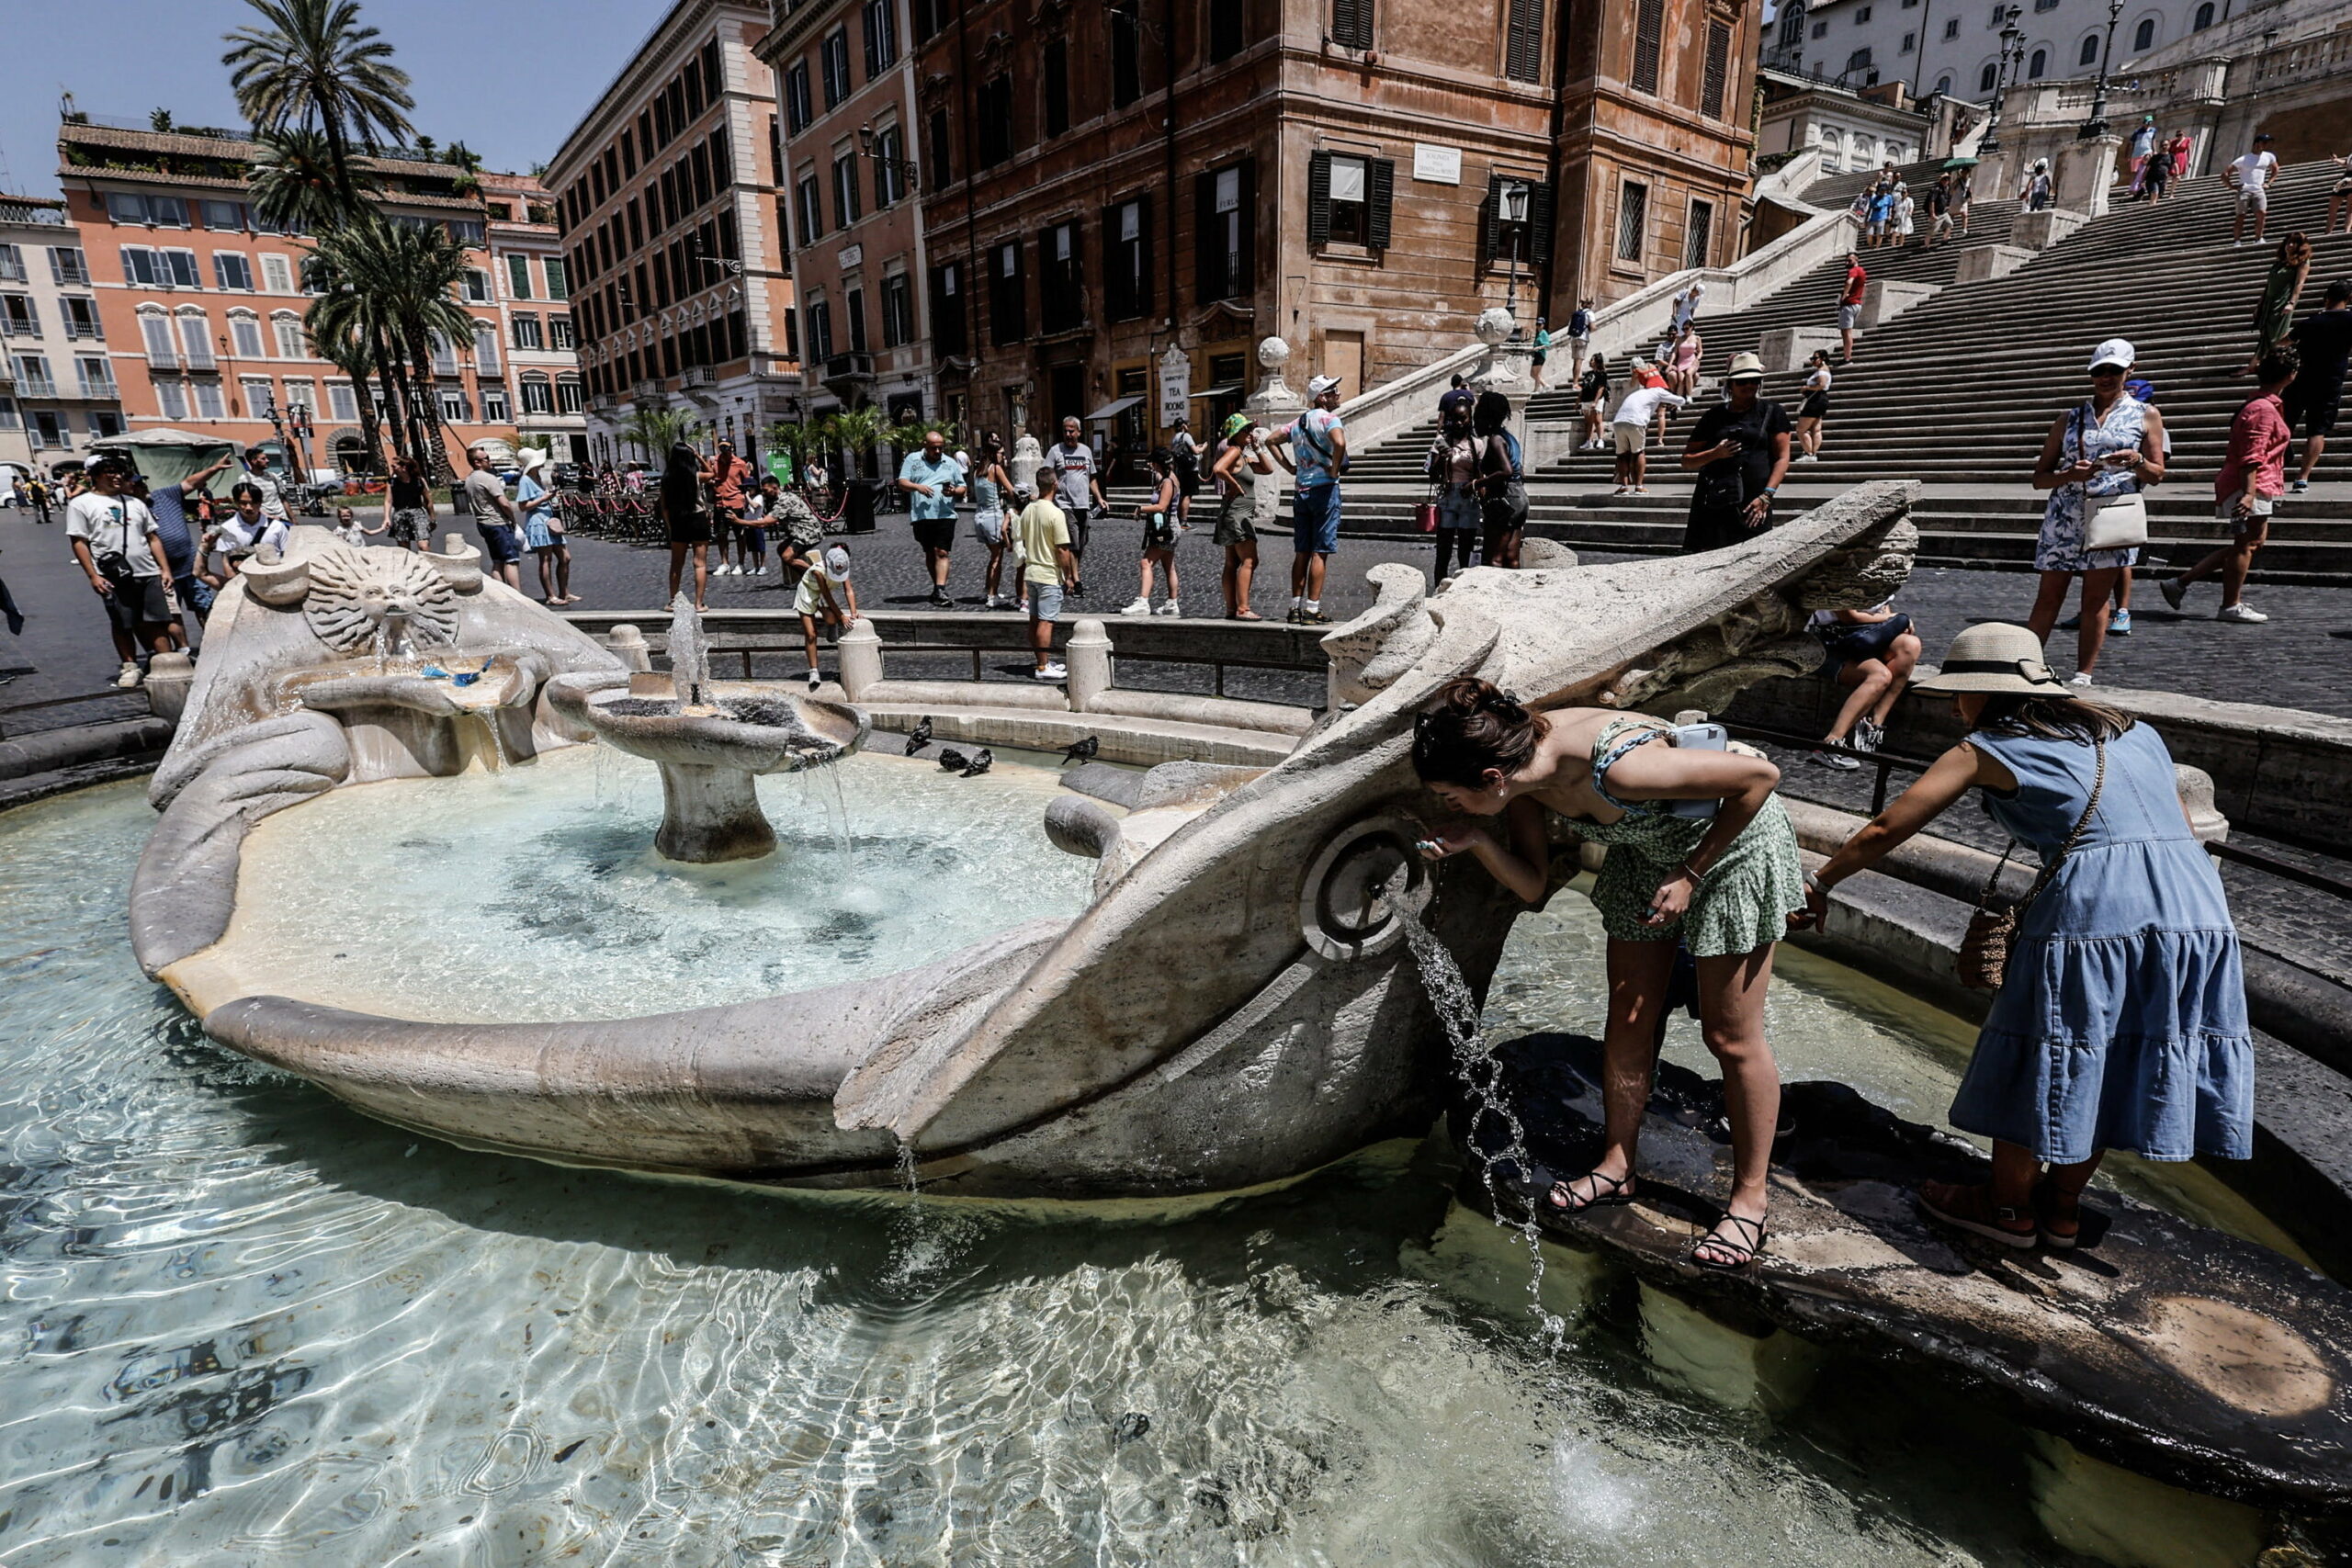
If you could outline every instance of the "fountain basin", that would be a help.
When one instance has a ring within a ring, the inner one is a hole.
[[[819,767],[856,751],[870,732],[867,717],[855,707],[801,695],[773,682],[714,682],[691,687],[693,700],[681,700],[673,683],[640,674],[625,680],[594,675],[559,681],[549,688],[553,706],[607,743],[658,765],[666,806],[655,846],[669,859],[701,863],[762,857],[776,849],[776,833],[760,808],[753,781],[756,775]]]

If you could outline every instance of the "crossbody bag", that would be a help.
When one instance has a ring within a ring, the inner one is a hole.
[[[2012,837],[1986,883],[1970,919],[1956,956],[1956,972],[1962,987],[1996,992],[2004,982],[2009,955],[2022,918],[2082,838],[2097,808],[2103,787],[2105,761],[2104,740],[2096,740],[2097,764],[2094,785],[2082,814],[2052,860],[2041,868],[2024,896],[2014,904],[1997,909],[1993,907],[1999,879],[2018,844]]]
[[[2087,553],[2142,547],[2148,544],[2149,533],[2145,499],[2135,479],[2132,491],[2104,496],[2089,493],[2086,480],[2083,516],[2083,549]],[[2091,404],[2086,402],[2075,410],[2075,449],[2078,461],[2086,455],[2085,440]]]

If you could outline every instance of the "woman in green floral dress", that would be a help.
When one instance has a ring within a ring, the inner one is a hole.
[[[1468,820],[1433,829],[1420,847],[1431,859],[1469,852],[1499,881],[1532,905],[1546,894],[1550,856],[1545,813],[1560,814],[1580,836],[1610,847],[1592,895],[1607,930],[1610,1002],[1604,1045],[1605,1150],[1587,1175],[1550,1184],[1548,1201],[1566,1211],[1630,1201],[1636,1190],[1635,1157],[1679,938],[1696,959],[1703,1038],[1723,1069],[1735,1168],[1726,1213],[1690,1255],[1703,1267],[1739,1268],[1765,1246],[1768,1168],[1781,1092],[1763,1020],[1775,942],[1806,898],[1793,831],[1774,793],[1779,770],[1754,752],[1678,748],[1665,722],[1613,710],[1566,707],[1537,716],[1484,680],[1455,681],[1417,724],[1413,760],[1421,778],[1452,807],[1501,827]],[[1676,815],[1668,808],[1675,801],[1717,801],[1711,817]]]

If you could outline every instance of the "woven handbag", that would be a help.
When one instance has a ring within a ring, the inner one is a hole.
[[[1998,991],[2004,982],[2008,960],[2022,917],[2082,838],[2098,807],[2104,782],[2104,741],[2096,741],[2097,765],[2094,785],[2082,814],[2054,858],[2040,871],[2024,896],[2013,904],[1996,909],[1992,906],[2000,876],[2018,843],[2011,839],[1990,876],[1970,919],[1956,955],[1957,978],[1965,988]]]

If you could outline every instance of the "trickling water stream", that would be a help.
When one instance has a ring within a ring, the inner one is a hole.
[[[1435,933],[1409,915],[1402,916],[1407,941],[1452,1048],[1456,1073],[1473,1110],[1459,1140],[1478,1158],[1494,1224],[1519,1230],[1530,1256],[1529,1309],[1537,1321],[1544,1344],[1555,1348],[1564,1341],[1567,1325],[1544,1306],[1543,1292],[1545,1261],[1533,1203],[1542,1200],[1532,1196],[1520,1205],[1524,1216],[1515,1226],[1504,1217],[1507,1210],[1498,1187],[1503,1179],[1530,1180],[1535,1168],[1525,1144],[1524,1131],[1501,1088],[1502,1070],[1481,1025],[1478,1008],[1452,954]],[[1490,1127],[1503,1134],[1499,1148],[1488,1149]]]

